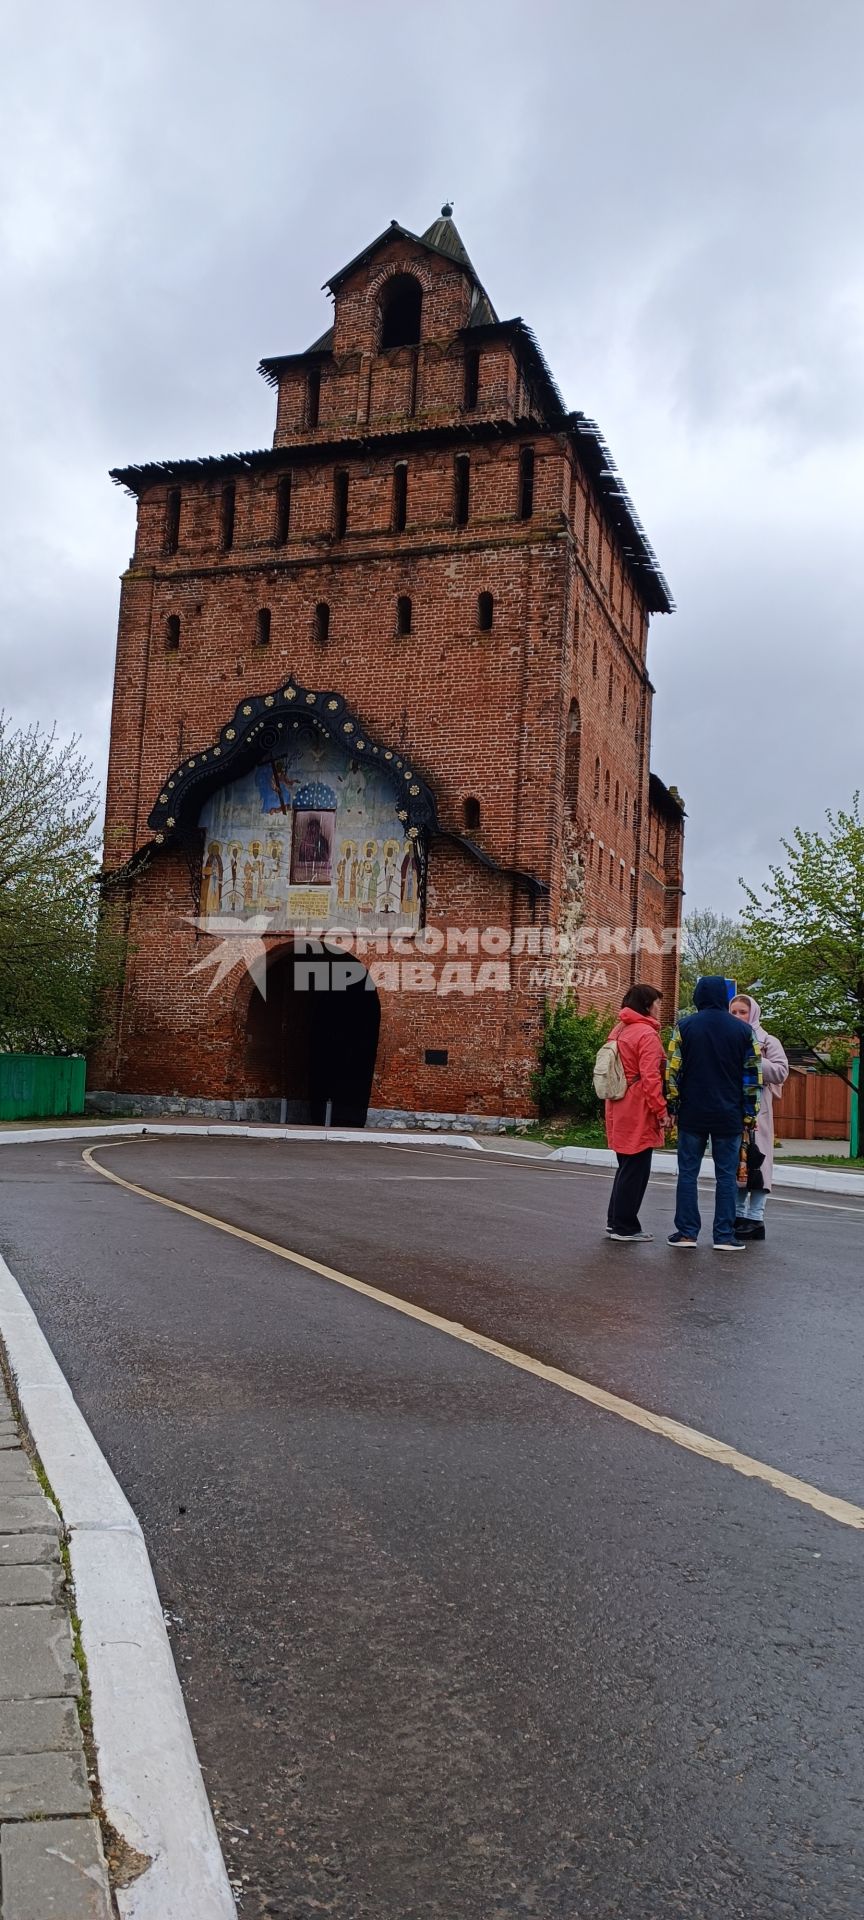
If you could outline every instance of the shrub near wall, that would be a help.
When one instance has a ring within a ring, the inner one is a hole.
[[[579,1013],[574,1001],[569,996],[552,1007],[547,1005],[544,1017],[544,1031],[538,1067],[532,1081],[532,1092],[542,1116],[565,1113],[580,1121],[598,1121],[600,1106],[593,1088],[593,1069],[598,1050],[608,1036],[614,1021],[612,1011]]]

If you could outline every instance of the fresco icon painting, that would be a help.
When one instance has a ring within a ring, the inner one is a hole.
[[[420,874],[416,846],[404,834],[391,784],[376,768],[365,769],[315,733],[303,728],[283,749],[210,796],[198,817],[203,834],[201,918],[234,917],[241,921],[263,913],[271,915],[271,931],[289,931],[313,918],[326,924],[382,930],[397,923],[416,929],[420,921]]]

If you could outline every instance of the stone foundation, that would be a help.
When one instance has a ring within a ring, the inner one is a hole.
[[[310,1125],[307,1111],[293,1111],[295,1103],[288,1103],[289,1110],[283,1121],[282,1103],[275,1099],[210,1100],[194,1097],[93,1091],[85,1096],[85,1112],[118,1119],[164,1119],[182,1116],[221,1122],[260,1124]],[[506,1133],[531,1124],[530,1117],[516,1118],[479,1114],[370,1108],[366,1123],[366,1130],[407,1131],[432,1131],[495,1134]]]

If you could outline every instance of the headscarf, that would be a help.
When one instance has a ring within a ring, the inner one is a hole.
[[[768,1036],[761,1024],[761,1010],[759,1005],[752,996],[745,993],[736,993],[735,998],[747,1001],[749,1005],[749,1021],[755,1037],[760,1047]]]

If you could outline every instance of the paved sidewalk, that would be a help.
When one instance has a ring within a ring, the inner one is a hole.
[[[82,1691],[64,1593],[57,1512],[44,1495],[21,1441],[8,1399],[0,1384],[0,1914],[3,1920],[111,1920],[114,1913],[99,1826],[92,1812],[84,1749],[75,1701]]]

